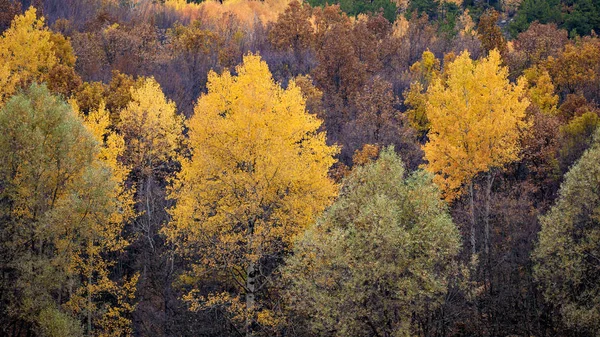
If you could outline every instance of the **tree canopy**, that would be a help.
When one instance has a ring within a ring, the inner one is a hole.
[[[244,62],[236,68],[236,77],[227,72],[220,75],[213,72],[209,74],[208,93],[200,97],[195,109],[195,114],[188,123],[191,158],[182,162],[182,168],[169,195],[178,201],[171,211],[173,219],[164,232],[184,256],[200,258],[194,262],[194,276],[201,277],[212,271],[222,273],[223,279],[239,289],[232,295],[246,294],[246,307],[241,316],[262,317],[255,313],[268,309],[254,303],[256,296],[266,281],[262,278],[270,273],[267,266],[288,250],[294,237],[310,224],[322,210],[330,204],[338,189],[328,176],[328,171],[334,162],[333,156],[337,151],[336,147],[326,145],[324,133],[318,131],[322,121],[305,111],[305,101],[300,90],[293,82],[285,90],[273,81],[267,65],[259,56],[250,54],[244,57]]]
[[[399,156],[390,147],[383,150],[377,160],[355,169],[344,181],[340,196],[318,221],[299,237],[292,256],[288,258],[284,274],[290,285],[288,294],[291,310],[307,317],[313,333],[324,336],[407,336],[417,334],[418,327],[413,324],[415,315],[422,315],[438,306],[447,290],[448,281],[455,270],[452,262],[460,247],[459,233],[450,216],[446,204],[441,200],[439,188],[433,183],[431,175],[423,171],[407,173]]]

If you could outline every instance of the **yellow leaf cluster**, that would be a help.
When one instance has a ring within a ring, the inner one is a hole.
[[[183,125],[183,118],[176,114],[176,108],[175,103],[167,99],[161,89],[160,85],[153,78],[149,78],[138,88],[132,88],[132,100],[120,114],[119,128],[127,146],[124,156],[132,169],[141,170],[143,175],[148,175],[161,163],[176,157],[176,150],[181,146]]]
[[[535,66],[525,70],[523,75],[527,80],[529,84],[528,92],[528,96],[532,103],[539,107],[542,112],[551,115],[556,115],[558,112],[557,106],[560,98],[555,93],[555,87],[547,70]]]
[[[479,61],[473,61],[467,51],[463,52],[455,61],[448,65],[446,81],[439,78],[434,81],[428,90],[427,116],[430,122],[429,142],[424,145],[425,157],[428,162],[427,169],[435,174],[435,180],[443,190],[447,199],[452,200],[462,193],[462,187],[481,172],[485,172],[492,168],[500,168],[509,163],[518,159],[520,134],[529,125],[525,120],[525,111],[530,102],[524,97],[527,82],[521,78],[516,86],[507,79],[508,70],[501,66],[501,57],[499,51],[493,50],[488,57]]]
[[[4,102],[10,96],[24,83],[41,78],[45,74],[57,63],[57,58],[53,50],[52,33],[44,26],[44,17],[37,19],[35,7],[31,7],[22,15],[16,16],[12,23],[10,28],[6,30],[0,38],[0,58],[3,64],[0,67],[0,103]]]
[[[207,268],[243,268],[250,261],[256,261],[263,255],[280,251],[330,203],[337,192],[337,186],[328,178],[328,171],[333,163],[337,148],[326,145],[325,134],[318,131],[322,122],[315,116],[306,112],[305,101],[299,88],[292,81],[286,90],[273,81],[267,65],[256,55],[247,55],[236,71],[238,76],[233,76],[228,72],[218,75],[212,71],[209,75],[208,93],[200,97],[193,116],[189,121],[189,140],[192,153],[192,159],[183,161],[181,170],[170,193],[170,197],[177,199],[177,205],[171,212],[173,219],[165,231],[170,240],[177,242],[184,253],[198,254],[204,258],[200,263]],[[197,247],[190,252],[182,247]]]

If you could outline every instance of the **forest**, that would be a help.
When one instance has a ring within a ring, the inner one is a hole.
[[[600,1],[591,0],[0,0],[0,337],[228,336],[323,337],[600,336],[600,129]]]

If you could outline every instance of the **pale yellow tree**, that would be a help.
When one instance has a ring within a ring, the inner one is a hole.
[[[12,23],[10,28],[6,30],[0,38],[0,60],[2,60],[2,65],[0,65],[0,103],[3,102],[15,92],[17,88],[25,82],[41,78],[46,73],[56,64],[58,60],[53,49],[53,43],[51,39],[52,34],[45,26],[43,17],[38,19],[36,16],[36,9],[33,6],[22,15],[16,16]]]
[[[152,78],[138,80],[135,86],[130,88],[131,92],[131,100],[118,116],[112,116],[119,121],[117,127],[124,140],[125,150],[117,157],[133,171],[129,176],[129,180],[136,184],[136,198],[138,215],[133,223],[136,234],[154,251],[155,240],[164,222],[162,218],[166,213],[160,204],[165,197],[165,191],[160,186],[165,179],[169,179],[171,172],[175,170],[174,164],[178,161],[183,139],[183,117],[177,114],[175,103],[166,98],[158,82]]]
[[[461,36],[476,35],[475,27],[475,23],[473,21],[468,9],[465,9],[461,15],[459,16],[456,24],[456,28]]]
[[[427,88],[432,80],[440,75],[441,66],[439,61],[432,52],[428,50],[423,52],[421,59],[413,64],[410,68],[410,72],[414,80],[411,84],[409,89],[404,92],[404,104],[408,106],[406,113],[411,126],[419,133],[420,137],[424,137],[429,129],[429,122],[426,114]]]
[[[442,189],[447,200],[451,201],[462,194],[467,186],[469,192],[471,208],[471,242],[473,255],[475,253],[475,221],[473,200],[474,180],[480,173],[486,173],[486,215],[489,214],[489,199],[494,177],[494,171],[518,159],[520,133],[529,125],[525,120],[525,111],[530,102],[525,97],[526,81],[521,78],[516,86],[508,80],[508,69],[501,66],[500,52],[492,50],[487,58],[476,61],[471,59],[469,53],[465,51],[453,62],[447,65],[446,79],[438,78],[429,86],[426,112],[430,123],[429,142],[424,145],[425,156],[428,170],[435,174],[435,180]],[[489,254],[489,223],[485,215],[485,251]]]
[[[181,146],[183,125],[183,117],[177,115],[175,103],[166,98],[158,82],[153,78],[147,78],[139,88],[131,88],[132,101],[120,113],[120,120],[118,128],[123,136],[127,145],[124,155],[125,163],[133,169],[141,172],[142,176],[150,175],[160,164],[168,161],[176,156],[176,150]]]
[[[242,312],[236,314],[241,326],[245,325],[247,335],[254,335],[254,324],[266,326],[274,323],[268,307],[256,294],[264,294],[274,267],[290,247],[294,237],[315,220],[316,216],[330,204],[337,192],[337,187],[328,176],[328,170],[333,164],[337,148],[326,145],[324,133],[318,131],[322,122],[315,116],[305,111],[305,99],[293,80],[285,91],[273,79],[266,63],[256,55],[247,55],[233,77],[228,71],[218,76],[214,71],[209,74],[208,93],[200,97],[193,116],[189,122],[189,143],[192,155],[191,159],[183,161],[181,170],[169,195],[178,203],[171,211],[172,219],[165,232],[169,240],[175,244],[179,253],[192,258],[194,267],[189,279],[193,285],[197,280],[217,275],[226,289],[238,289],[217,296],[195,298],[195,308],[204,308],[226,299],[230,308],[241,308]]]

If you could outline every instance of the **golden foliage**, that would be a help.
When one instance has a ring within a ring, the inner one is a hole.
[[[9,27],[0,38],[0,58],[3,63],[0,67],[0,104],[19,89],[25,87],[33,82],[47,82],[49,88],[55,93],[59,93],[67,97],[81,84],[81,80],[74,70],[76,58],[69,40],[59,33],[53,33],[47,29],[43,17],[36,18],[36,7],[32,7],[22,15],[16,16]]]
[[[529,85],[528,96],[532,103],[539,107],[541,111],[547,114],[554,115],[558,114],[557,106],[560,98],[555,93],[555,88],[551,78],[547,71],[536,66],[533,67],[525,70],[523,74]]]
[[[426,134],[430,126],[427,116],[426,111],[427,96],[425,90],[420,82],[414,82],[409,86],[411,87],[404,92],[404,104],[408,106],[406,113],[410,126],[416,130],[421,135]]]
[[[36,16],[36,9],[33,6],[22,15],[16,16],[12,23],[10,28],[5,31],[0,39],[0,59],[3,63],[0,67],[0,104],[15,92],[17,88],[33,80],[38,80],[54,66],[58,61],[53,49],[52,34],[45,26],[43,17],[38,19]]]
[[[435,79],[428,91],[427,116],[430,122],[429,142],[424,146],[425,156],[428,162],[427,169],[435,174],[435,180],[444,191],[446,199],[452,200],[462,193],[462,186],[474,178],[478,173],[487,171],[491,168],[501,168],[506,164],[518,159],[520,134],[528,125],[525,119],[525,111],[530,102],[524,96],[527,82],[521,78],[516,86],[507,79],[508,70],[501,66],[500,52],[493,50],[488,57],[479,61],[472,61],[468,52],[463,52],[455,61],[448,65],[446,80]]]
[[[420,61],[415,62],[410,68],[411,74],[416,81],[412,82],[409,89],[405,90],[404,94],[404,102],[408,107],[406,113],[410,125],[422,136],[426,134],[429,128],[429,122],[426,113],[426,107],[427,97],[426,92],[430,82],[440,75],[441,65],[439,61],[432,52],[426,49],[423,53]]]
[[[125,109],[121,111],[119,127],[127,145],[126,151],[123,156],[132,169],[141,170],[143,175],[149,175],[159,164],[177,157],[176,150],[180,148],[182,140],[183,118],[176,114],[175,103],[166,99],[159,84],[153,78],[149,78],[137,88],[132,87],[131,95],[132,99]]]
[[[182,169],[169,193],[171,198],[177,199],[177,206],[171,210],[172,220],[164,231],[168,239],[176,244],[178,251],[185,256],[198,256],[193,274],[200,277],[208,271],[237,275],[244,274],[249,265],[260,262],[263,257],[273,254],[280,254],[305,227],[330,203],[337,192],[337,186],[328,178],[328,170],[335,161],[333,157],[338,149],[326,145],[324,133],[318,132],[321,121],[305,111],[305,102],[300,89],[292,81],[285,91],[273,80],[266,64],[257,55],[247,55],[236,70],[237,76],[233,76],[228,72],[218,75],[212,71],[209,75],[208,93],[199,98],[194,115],[188,122],[192,158],[182,162]],[[261,319],[271,321],[266,313]],[[243,276],[238,282],[245,283]]]
[[[375,144],[365,144],[360,150],[356,150],[353,156],[352,161],[354,165],[365,165],[370,163],[377,159],[379,155],[380,150],[380,146]]]
[[[207,95],[202,95],[188,124],[193,158],[183,162],[182,170],[170,195],[178,199],[178,206],[172,210],[173,220],[166,232],[173,240],[178,231],[189,231],[189,239],[198,240],[215,235],[221,252],[245,250],[246,244],[238,248],[236,242],[247,242],[242,238],[252,234],[248,228],[249,222],[254,224],[256,238],[249,249],[268,252],[275,240],[283,240],[288,244],[294,235],[314,219],[315,214],[327,205],[336,192],[336,188],[327,176],[328,169],[334,162],[333,156],[338,149],[325,145],[325,134],[318,132],[321,121],[305,111],[305,101],[298,87],[293,83],[284,91],[273,80],[266,64],[258,56],[248,55],[237,69],[238,76],[234,77],[227,72],[220,75],[210,72]],[[208,265],[216,263],[215,258],[209,258]],[[214,247],[205,247],[214,251]],[[253,259],[257,256],[246,256]]]

